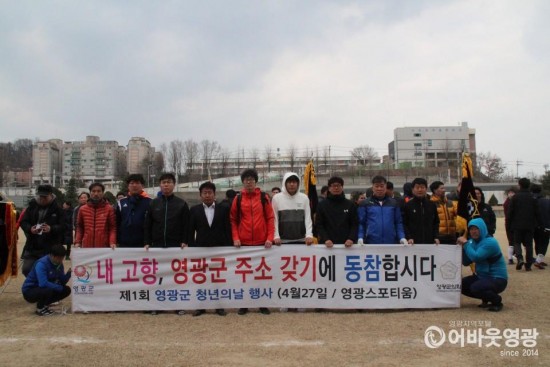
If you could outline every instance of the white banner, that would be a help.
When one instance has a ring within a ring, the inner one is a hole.
[[[447,308],[460,306],[461,269],[461,248],[457,246],[416,245],[411,247],[396,245],[368,245],[345,248],[340,244],[329,250],[324,246],[285,245],[268,249],[261,247],[230,247],[149,249],[75,249],[71,253],[73,266],[72,311],[176,310],[254,307],[328,308],[347,309],[418,308]]]

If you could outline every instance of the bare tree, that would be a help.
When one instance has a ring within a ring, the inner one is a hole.
[[[202,174],[207,173],[210,177],[210,164],[213,159],[217,158],[220,152],[221,148],[219,144],[215,141],[211,141],[206,139],[201,141],[200,146],[201,157],[203,162],[202,170]]]
[[[252,162],[252,168],[255,169],[256,169],[257,163],[258,162],[260,158],[259,153],[259,149],[258,149],[254,147],[250,151],[250,158]]]
[[[492,180],[499,180],[503,175],[505,171],[505,165],[503,165],[501,158],[496,155],[489,152],[485,153],[479,152],[476,157],[476,165],[480,172],[485,175]]]
[[[269,145],[264,148],[264,154],[265,160],[267,164],[267,171],[270,172],[271,170],[271,165],[273,162],[275,157],[274,152],[274,151],[271,145]]]
[[[227,171],[228,162],[229,164],[230,155],[229,151],[227,149],[223,149],[220,154],[221,174],[221,176],[225,176],[229,174],[228,169]]]
[[[240,145],[237,149],[236,156],[236,162],[237,174],[240,174],[242,165],[243,165],[244,161],[244,148],[241,148]]]
[[[184,143],[180,140],[172,140],[167,148],[166,161],[166,165],[169,171],[173,171],[178,181],[179,175],[181,175],[184,161]]]
[[[199,144],[191,139],[187,139],[183,144],[183,157],[185,162],[186,168],[186,174],[190,177],[194,172],[194,167],[195,163],[199,160]]]
[[[367,145],[363,145],[358,147],[357,147],[350,151],[353,158],[357,159],[360,164],[364,166],[368,165],[370,170],[372,168],[372,164],[374,160],[380,160],[377,154],[373,148]]]
[[[289,160],[290,168],[291,171],[294,171],[294,167],[296,163],[296,158],[297,151],[296,147],[293,143],[289,145],[289,147],[287,151]]]
[[[330,171],[329,167],[330,155],[330,146],[325,146],[322,151],[321,154],[321,160],[325,170],[325,174],[326,173]]]

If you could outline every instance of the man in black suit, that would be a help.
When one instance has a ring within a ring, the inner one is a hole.
[[[199,188],[200,196],[202,203],[194,206],[190,210],[189,233],[189,247],[196,247],[233,246],[231,234],[231,226],[229,218],[229,207],[225,205],[216,205],[215,198],[216,186],[211,182],[204,182]],[[193,316],[199,316],[205,313],[204,308],[194,311]],[[216,309],[216,313],[221,316],[227,315],[224,309]]]

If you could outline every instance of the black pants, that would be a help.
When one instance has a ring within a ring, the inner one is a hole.
[[[42,257],[45,255],[38,256],[30,255],[25,255],[24,258],[22,268],[22,272],[25,277],[27,277],[31,270],[32,270],[34,263]]]
[[[549,243],[550,237],[550,233],[545,231],[544,228],[538,228],[536,229],[535,230],[534,236],[535,248],[535,254],[537,255],[542,254],[540,255],[544,255],[546,254]]]
[[[44,288],[38,287],[29,289],[24,292],[23,296],[26,301],[30,303],[37,303],[37,308],[42,308],[45,306],[63,299],[70,295],[71,291],[69,287],[65,285],[62,291],[56,291],[51,288]]]
[[[504,291],[507,286],[507,280],[500,278],[490,278],[480,279],[476,274],[462,278],[462,294],[473,298],[480,299],[485,302],[490,302],[493,304],[500,304],[502,301],[502,297],[498,294]]]
[[[525,248],[526,257],[525,258],[526,265],[529,266],[533,263],[533,244],[534,230],[527,230],[519,229],[517,230],[513,230],[514,242],[514,252],[519,261],[520,259],[523,260],[521,244],[522,246],[522,243]]]

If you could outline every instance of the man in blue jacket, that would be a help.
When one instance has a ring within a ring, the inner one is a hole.
[[[128,195],[120,200],[116,208],[117,228],[117,242],[120,247],[131,248],[142,248],[145,244],[144,238],[145,224],[145,219],[152,199],[143,190],[145,180],[141,174],[130,174],[126,180],[128,187]]]
[[[497,241],[494,237],[489,236],[486,224],[481,218],[475,218],[468,223],[468,229],[470,240],[463,244],[463,265],[468,267],[472,262],[476,264],[476,271],[474,275],[469,276],[462,278],[462,294],[474,298],[481,299],[482,303],[479,307],[486,308],[490,311],[497,312],[503,309],[502,297],[498,294],[504,291],[507,286],[507,281],[508,277],[506,264],[499,245]]]
[[[24,282],[22,288],[23,298],[30,303],[37,303],[36,314],[39,316],[49,316],[54,313],[48,306],[65,298],[71,293],[71,289],[66,285],[71,277],[71,268],[65,273],[63,265],[63,260],[66,254],[65,248],[62,245],[58,244],[51,247],[49,254],[36,261],[30,272]]]
[[[373,195],[362,202],[358,209],[359,226],[358,233],[358,244],[396,244],[398,243],[407,244],[403,227],[401,211],[395,199],[387,196],[387,180],[382,176],[375,176],[372,180]]]

